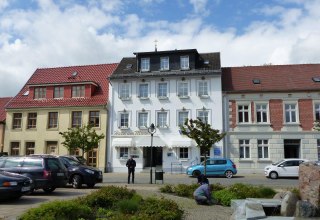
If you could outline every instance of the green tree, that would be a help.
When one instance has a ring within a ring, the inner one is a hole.
[[[192,139],[197,143],[197,147],[201,148],[200,149],[200,152],[205,152],[204,169],[204,175],[206,175],[206,168],[207,154],[213,145],[221,140],[222,140],[225,135],[225,133],[220,133],[220,131],[216,129],[213,129],[210,124],[203,122],[199,118],[195,120],[191,119],[186,119],[184,126],[180,124],[181,133]]]
[[[314,125],[313,129],[317,131],[320,131],[320,121],[318,120],[317,119],[314,123]]]
[[[106,136],[103,134],[98,135],[91,125],[85,125],[81,127],[68,128],[68,131],[63,132],[59,132],[59,134],[65,139],[62,143],[69,151],[70,152],[79,148],[82,150],[82,156],[84,156],[84,153],[89,151],[95,148],[97,148],[100,141],[102,139]]]

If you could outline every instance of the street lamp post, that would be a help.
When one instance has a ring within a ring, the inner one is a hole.
[[[150,164],[151,162],[150,169],[150,184],[152,184],[152,174],[153,170],[152,172],[153,158],[153,135],[156,131],[156,129],[153,123],[152,123],[148,129],[148,131],[151,135],[151,160]]]

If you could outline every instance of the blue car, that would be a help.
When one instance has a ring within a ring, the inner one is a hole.
[[[227,178],[232,178],[236,173],[237,175],[237,170],[236,166],[233,161],[227,158],[209,158],[208,160],[207,158],[206,169],[206,175],[209,176],[224,176]],[[199,176],[200,174],[204,174],[204,161],[200,164],[191,166],[187,168],[186,173],[187,175],[195,177]]]

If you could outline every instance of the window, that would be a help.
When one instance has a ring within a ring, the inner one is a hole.
[[[36,128],[37,118],[37,113],[28,113],[27,126],[28,129],[31,129]]]
[[[183,126],[186,120],[187,119],[188,119],[189,112],[187,111],[181,111],[179,112],[178,113],[178,126]]]
[[[141,128],[147,128],[148,124],[148,113],[142,112],[140,113],[138,113],[138,127]]]
[[[150,59],[148,58],[141,58],[141,71],[149,71],[150,69]]]
[[[89,124],[94,127],[99,127],[100,125],[99,120],[100,122],[100,112],[98,111],[90,111],[89,114]]]
[[[123,147],[119,148],[119,158],[122,159],[128,159],[128,154],[129,152],[128,147]]]
[[[250,158],[250,149],[249,140],[239,140],[240,159],[246,159]]]
[[[188,159],[188,148],[179,148],[179,158],[182,159]]]
[[[238,122],[241,123],[249,123],[249,105],[238,105]]]
[[[72,97],[75,98],[80,97],[84,97],[85,95],[85,86],[83,85],[79,86],[72,86]]]
[[[13,121],[12,128],[15,129],[21,129],[22,119],[22,113],[13,113]]]
[[[290,103],[292,104],[285,104],[285,122],[288,123],[293,123],[297,122],[297,113],[296,104]]]
[[[82,112],[80,111],[73,111],[72,114],[72,127],[81,127],[82,125]]]
[[[63,98],[64,96],[64,87],[60,86],[56,86],[58,87],[54,87],[54,98]]]
[[[167,98],[168,94],[168,90],[167,83],[165,82],[163,83],[159,83],[158,86],[158,98]]]
[[[197,112],[199,113],[198,114],[197,118],[201,120],[203,122],[208,123],[209,119],[209,112],[205,110],[201,110]]]
[[[268,108],[267,104],[256,104],[256,119],[257,123],[267,123],[268,121]]]
[[[26,155],[30,155],[35,153],[35,142],[26,142]]]
[[[208,82],[206,81],[199,81],[198,84],[198,96],[200,97],[204,97],[208,96]]]
[[[45,99],[46,97],[46,88],[44,87],[37,87],[39,88],[35,88],[34,97],[34,99]]]
[[[167,113],[168,112],[158,112],[157,115],[157,126],[160,128],[166,128],[168,126]]]
[[[317,158],[319,162],[320,160],[320,139],[317,139],[317,149],[318,157]]]
[[[19,155],[20,143],[18,142],[11,142],[10,155],[15,156],[15,155]]]
[[[188,86],[189,88],[188,82],[179,82],[178,85],[178,96],[183,98],[184,97],[188,97]]]
[[[119,98],[125,100],[130,98],[130,84],[128,83],[123,83],[119,85]]]
[[[129,126],[129,114],[127,113],[121,113],[120,116],[120,128],[128,128]]]
[[[160,70],[169,70],[169,57],[161,57],[160,60]]]
[[[57,128],[58,126],[58,112],[49,112],[48,123],[48,128]]]
[[[88,151],[87,157],[87,161],[88,165],[93,167],[97,167],[98,164],[97,157],[98,154],[97,149],[93,149],[93,150]]]
[[[258,158],[261,159],[265,159],[269,158],[269,153],[268,140],[258,140]]]
[[[320,121],[320,103],[316,103],[314,106],[315,110],[314,108],[315,118],[316,121]]]
[[[181,56],[180,59],[180,68],[183,70],[189,69],[189,56]]]
[[[139,97],[142,98],[147,98],[148,96],[148,84],[146,83],[142,84],[139,84]]]

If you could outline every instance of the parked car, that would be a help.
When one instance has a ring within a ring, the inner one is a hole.
[[[68,183],[72,184],[73,189],[74,188],[81,188],[82,184],[86,184],[89,188],[93,188],[94,187],[96,183],[101,183],[103,180],[103,176],[102,171],[96,168],[89,166],[83,164],[76,160],[74,160],[72,156],[58,156],[58,157],[62,162],[64,164],[68,171]]]
[[[86,165],[87,161],[86,159],[79,155],[66,155],[66,156],[75,160],[79,162],[84,165]]]
[[[279,177],[298,177],[299,175],[299,165],[304,162],[309,161],[305,159],[301,159],[295,158],[293,159],[284,159],[272,164],[265,167],[264,171],[265,175],[267,178],[276,179]]]
[[[32,181],[32,187],[31,191],[39,189],[44,189],[42,190],[48,193],[53,192],[56,188],[60,187],[64,187],[67,183],[68,178],[67,174],[67,170],[58,158],[48,155],[32,155],[34,156],[11,157],[0,157],[0,170],[2,170],[19,174],[29,177]]]
[[[237,175],[237,170],[236,166],[232,160],[227,158],[208,158],[206,164],[206,175],[209,176],[220,176],[222,175],[228,178],[232,178],[236,173]],[[200,174],[204,174],[204,160],[202,163],[198,165],[194,165],[187,168],[186,173],[187,175],[195,177],[199,176]]]
[[[30,178],[14,173],[12,173],[4,171],[0,171],[0,201],[3,201],[11,199],[17,199],[21,197],[21,196],[30,192],[31,190],[31,184],[32,180]]]

